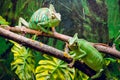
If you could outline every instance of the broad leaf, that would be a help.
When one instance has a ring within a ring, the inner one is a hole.
[[[36,80],[48,80],[46,79],[53,80],[73,80],[74,78],[75,73],[74,68],[70,68],[66,65],[68,64],[56,58],[48,56],[45,55],[46,60],[43,60],[39,61],[39,66],[37,67],[35,71],[36,73]]]
[[[11,52],[13,52],[14,56],[14,60],[11,64],[12,68],[12,70],[15,70],[15,72],[19,77],[21,80],[32,80],[32,75],[34,72],[34,68],[35,64],[34,57],[32,54],[32,52],[28,47],[27,49],[23,46],[22,46],[19,44],[13,41],[10,42],[14,43],[14,45],[12,49],[11,48]]]

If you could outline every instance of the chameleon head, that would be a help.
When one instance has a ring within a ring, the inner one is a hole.
[[[79,34],[76,33],[73,38],[69,39],[68,43],[69,41],[69,47],[72,51],[73,48],[73,50],[77,49],[78,45],[78,41],[77,43],[78,38],[77,35]]]
[[[61,21],[61,17],[60,13],[52,13],[52,17],[56,17],[56,20],[57,18],[60,22]]]
[[[54,7],[51,3],[49,9],[50,14],[49,19],[50,17],[50,25],[53,26],[57,26],[60,22],[61,21],[61,17],[60,13],[56,13],[56,12]]]

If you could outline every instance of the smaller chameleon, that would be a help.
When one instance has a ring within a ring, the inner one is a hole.
[[[69,42],[68,46],[71,51],[70,50],[70,54],[73,56],[73,60],[69,65],[71,68],[76,60],[81,60],[92,69],[97,72],[96,74],[92,76],[92,79],[94,79],[100,76],[103,70],[104,63],[103,56],[100,54],[102,53],[100,53],[87,41],[83,39],[78,39],[77,34],[78,33],[76,33],[73,38],[69,39],[69,41],[67,42]]]
[[[19,18],[19,23],[18,24],[21,28],[22,24],[25,26],[31,28],[29,29],[40,30],[43,32],[47,33],[51,33],[50,28],[51,28],[54,33],[55,29],[54,27],[58,26],[61,20],[61,16],[60,13],[56,13],[56,12],[53,5],[51,3],[49,8],[44,7],[46,8],[41,8],[36,11],[31,17],[29,21],[30,22],[25,21],[23,18]]]

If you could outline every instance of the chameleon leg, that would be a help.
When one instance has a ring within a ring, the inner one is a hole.
[[[22,24],[27,27],[29,27],[29,25],[27,21],[26,21],[21,17],[19,18],[18,27],[20,27],[23,32],[24,32],[23,35],[24,36],[26,32],[24,30],[22,27]]]
[[[96,74],[91,77],[91,79],[95,79],[101,76],[101,75],[103,71],[103,69],[100,69],[100,71],[96,73]]]
[[[87,54],[84,50],[80,49],[79,52],[80,50],[81,56],[79,53],[76,57],[77,61],[78,60],[86,56]]]
[[[75,62],[74,58],[71,63],[68,64],[69,67],[72,68]]]
[[[67,41],[66,43],[64,51],[66,51],[64,53],[68,54],[69,50]],[[71,63],[68,64],[69,67],[72,68],[74,64],[75,60],[73,59]]]
[[[69,43],[65,42],[65,48],[64,50],[67,54],[69,51],[68,44]]]
[[[52,27],[52,32],[56,32],[55,27]]]
[[[21,27],[22,25],[22,24],[27,27],[29,27],[29,25],[27,21],[25,21],[21,16],[19,19],[18,26]]]
[[[74,64],[76,60],[80,60],[81,58],[85,57],[87,53],[81,49],[80,50],[81,55],[80,55],[76,53],[73,53],[77,55],[73,55],[76,57],[74,57],[72,62],[67,66],[72,67],[73,67]]]
[[[44,28],[38,23],[37,25],[39,26],[40,30],[41,30],[46,33],[51,34],[52,34],[52,32],[47,30]]]

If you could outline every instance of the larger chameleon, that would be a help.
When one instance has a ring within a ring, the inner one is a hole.
[[[25,26],[35,30],[41,30],[43,32],[50,33],[50,28],[52,28],[52,31],[55,31],[54,27],[58,26],[60,21],[61,21],[61,16],[58,12],[57,14],[56,12],[53,5],[51,3],[49,8],[44,7],[46,8],[41,8],[36,11],[31,17],[29,21],[30,22],[25,21],[23,18],[19,18],[19,24],[17,25],[21,26],[22,24],[25,25]]]
[[[100,76],[103,70],[104,62],[103,57],[100,52],[99,52],[87,41],[83,39],[78,39],[77,35],[76,33],[72,39],[69,39],[69,42],[68,46],[71,51],[70,54],[71,52],[73,56],[74,54],[73,58],[73,62],[69,64],[70,66],[74,64],[75,60],[81,60],[92,69],[97,72],[93,77],[92,75],[92,79],[94,79]]]

